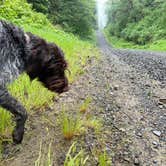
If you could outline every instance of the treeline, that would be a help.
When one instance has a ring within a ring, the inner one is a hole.
[[[107,31],[108,29],[110,35],[119,37],[124,39],[128,41],[131,41],[137,44],[144,45],[150,42],[152,42],[161,39],[166,39],[166,1],[164,0],[108,0],[108,20]]]
[[[58,25],[62,26],[65,31],[71,32],[78,35],[83,38],[87,38],[91,37],[92,34],[95,27],[95,0],[46,0],[26,0],[29,1],[27,2],[32,4],[33,9],[39,12],[43,13],[48,16],[47,17],[54,25]]]

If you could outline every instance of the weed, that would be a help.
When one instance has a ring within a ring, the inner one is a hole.
[[[51,143],[50,143],[48,148],[47,159],[46,158],[44,166],[51,166],[52,165],[51,162]]]
[[[66,155],[65,161],[64,162],[64,166],[85,166],[86,163],[89,157],[87,155],[85,158],[84,153],[85,152],[81,149],[76,155],[76,149],[77,151],[76,146],[76,142],[74,142],[69,149],[67,154]]]
[[[74,117],[71,117],[69,116],[65,113],[64,112],[61,116],[62,120],[61,123],[62,127],[62,131],[63,135],[66,140],[71,140],[74,136],[78,134],[83,130],[82,123],[79,117],[78,116]]]
[[[17,98],[23,104],[27,111],[29,111],[32,109],[36,109],[42,107],[43,105],[47,105],[51,103],[52,99],[53,98],[55,94],[50,91],[49,91],[45,88],[36,80],[34,80],[31,82],[29,77],[24,73],[23,75],[22,75],[16,80],[10,84],[9,83],[8,88],[11,94]]]
[[[40,143],[40,148],[37,160],[35,162],[35,166],[41,166],[41,162],[42,152],[42,140]]]
[[[84,113],[87,112],[89,105],[91,102],[91,97],[87,96],[84,100],[80,105],[79,108],[80,112]]]
[[[98,165],[101,166],[110,166],[111,164],[111,162],[108,155],[107,154],[105,150],[104,152],[100,152],[98,156]]]
[[[0,108],[0,131],[1,135],[7,136],[9,132],[10,132],[12,128],[11,121],[11,117],[9,113],[10,112],[5,111],[4,109]]]
[[[101,119],[92,118],[84,120],[84,126],[95,130],[96,134],[97,133],[101,131],[102,124],[102,120]]]
[[[47,157],[43,156],[42,151],[42,140],[40,143],[40,147],[38,157],[36,161],[35,162],[35,166],[51,166],[52,165],[51,162],[51,143],[50,143],[48,148]]]

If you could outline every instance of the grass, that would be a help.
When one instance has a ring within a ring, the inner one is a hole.
[[[90,128],[94,130],[96,134],[100,132],[102,127],[102,120],[98,118],[99,119],[95,118],[91,118],[93,117],[89,118],[85,120],[84,120],[83,124],[86,128]]]
[[[107,40],[113,47],[120,48],[126,48],[141,49],[153,50],[166,51],[166,39],[158,40],[148,44],[144,45],[138,45],[132,42],[129,42],[121,38],[117,38],[116,36],[110,36],[108,32],[107,31],[106,29],[104,33]]]
[[[66,155],[65,161],[64,162],[64,166],[85,166],[87,161],[89,157],[87,156],[85,156],[84,151],[82,149],[78,152],[76,154],[77,149],[76,146],[76,142],[74,142],[69,149]]]
[[[78,116],[74,117],[72,117],[66,114],[67,113],[62,113],[61,118],[62,119],[61,124],[62,131],[63,135],[66,140],[70,140],[75,136],[81,133],[81,132],[83,128],[82,129],[82,124],[81,120]]]
[[[48,147],[47,156],[43,156],[42,151],[42,144],[43,144],[41,140],[40,145],[40,147],[38,157],[34,164],[34,166],[51,166],[52,165],[51,160],[51,142]]]
[[[83,113],[87,112],[89,106],[91,102],[91,98],[88,96],[87,95],[81,104],[80,103],[79,110],[82,114]]]
[[[100,152],[98,156],[98,166],[110,166],[111,164],[111,160],[110,160],[108,155],[107,154],[105,150],[104,152]]]

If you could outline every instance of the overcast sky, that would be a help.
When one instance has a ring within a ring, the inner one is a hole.
[[[97,0],[97,4],[98,18],[98,25],[100,29],[103,29],[105,26],[107,21],[107,17],[105,12],[106,8],[105,3],[107,0]]]

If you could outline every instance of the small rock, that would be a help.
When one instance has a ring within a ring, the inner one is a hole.
[[[159,99],[160,102],[166,104],[166,99]]]
[[[153,134],[159,137],[161,136],[161,132],[157,130],[155,130],[154,129]]]
[[[147,84],[144,85],[147,87],[151,87],[151,85],[147,83]]]
[[[165,107],[163,105],[159,105],[159,108],[162,109]]]
[[[119,86],[118,85],[114,85],[114,90],[118,90],[119,88]]]
[[[138,158],[135,158],[134,163],[134,165],[139,166],[140,166],[140,162]]]
[[[126,157],[125,156],[124,161],[130,162],[130,158]]]
[[[157,160],[153,160],[153,163],[156,164],[157,164]]]
[[[127,131],[123,128],[118,129],[123,132]]]
[[[136,136],[142,137],[142,133],[139,132],[135,134],[138,135]]]
[[[153,141],[152,144],[156,146],[157,145],[159,144],[155,141]]]

